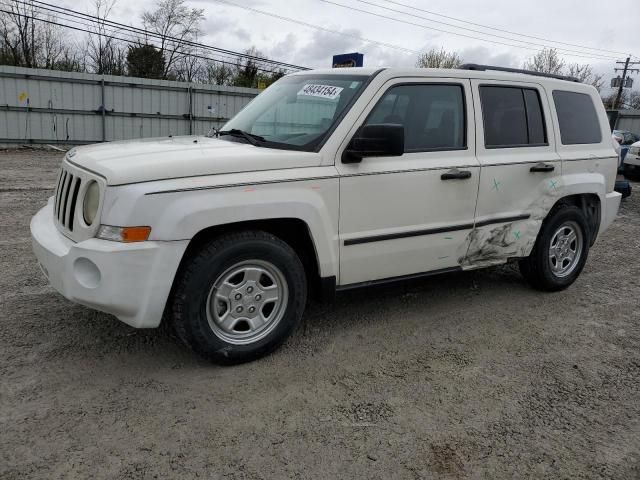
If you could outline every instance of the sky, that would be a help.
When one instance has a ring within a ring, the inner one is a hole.
[[[640,26],[640,7],[637,0],[619,0],[614,3],[600,0],[286,0],[187,0],[187,5],[204,10],[201,43],[241,52],[253,46],[270,58],[298,65],[317,68],[331,66],[331,55],[356,51],[364,54],[365,66],[414,66],[419,53],[435,47],[458,52],[464,61],[522,68],[524,61],[545,45],[573,51],[559,51],[567,63],[589,63],[608,80],[614,75],[615,60],[624,60],[626,52],[640,56],[640,43],[638,33]],[[155,0],[117,0],[112,15],[113,20],[139,26],[142,11],[152,8]],[[92,14],[92,0],[61,0],[59,5]],[[540,38],[528,38],[484,28],[486,26]],[[252,11],[248,8],[295,20],[288,21]],[[371,13],[399,19],[412,24],[394,21]],[[640,87],[640,75],[635,75],[636,88]],[[319,26],[326,30],[314,29],[303,23]],[[478,38],[504,43],[492,43]],[[411,5],[413,9],[398,4]],[[582,47],[602,49],[590,50]]]

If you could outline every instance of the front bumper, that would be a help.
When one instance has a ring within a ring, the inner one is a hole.
[[[160,323],[163,312],[178,266],[188,244],[188,240],[167,242],[151,241],[127,244],[93,238],[76,244],[60,233],[56,227],[53,212],[53,199],[49,199],[49,203],[33,217],[30,225],[33,249],[42,270],[53,287],[69,300],[114,315],[122,321],[136,328],[157,327]]]
[[[640,156],[629,153],[624,157],[623,164],[631,165],[636,166],[640,166]]]

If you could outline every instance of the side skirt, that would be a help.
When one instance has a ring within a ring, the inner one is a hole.
[[[346,291],[374,286],[413,280],[445,273],[460,272],[464,270],[459,266],[457,267],[453,267],[418,273],[393,277],[362,282],[344,285],[335,286],[335,277],[332,277],[334,286],[336,292]],[[324,286],[327,279],[322,278]]]

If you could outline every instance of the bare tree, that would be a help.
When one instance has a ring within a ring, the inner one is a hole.
[[[232,85],[234,82],[234,77],[236,72],[234,67],[220,62],[210,61],[205,64],[203,79],[205,83],[220,85]]]
[[[145,29],[159,36],[160,49],[165,59],[165,78],[176,68],[176,64],[189,54],[192,48],[188,43],[196,41],[200,30],[200,23],[204,20],[203,9],[188,8],[183,0],[158,0],[154,10],[143,12],[142,19]]]
[[[457,52],[448,52],[443,49],[439,50],[434,48],[420,55],[415,66],[419,68],[457,68],[464,62]]]
[[[203,53],[202,49],[195,47],[188,49],[188,55],[182,55],[177,58],[174,68],[176,79],[180,81],[192,82],[203,81],[205,74],[205,66],[203,60]],[[198,38],[196,34],[194,42],[197,42]]]
[[[0,29],[2,58],[3,64],[18,66],[23,66],[23,50],[21,44],[21,39],[25,36],[20,34],[20,29],[23,27],[21,23],[16,24],[16,19],[20,20],[20,15],[17,4],[13,3],[6,6],[8,10],[4,12],[0,12]]]
[[[545,48],[531,57],[524,64],[524,69],[531,70],[538,72],[560,75],[563,74],[566,64],[559,56],[556,50],[552,48]]]
[[[55,17],[43,16],[39,7],[30,1],[7,0],[3,7],[7,9],[0,13],[0,56],[5,64],[35,68],[59,69],[68,66],[62,59],[67,59],[73,48],[68,42],[61,27],[54,23]]]
[[[601,90],[604,85],[604,75],[594,73],[591,66],[587,64],[578,64],[577,63],[568,65],[566,72],[567,75],[578,79],[580,82],[592,85],[599,91]]]
[[[87,45],[87,55],[89,63],[94,73],[101,74],[124,75],[126,63],[126,54],[123,47],[114,36],[114,31],[110,29],[107,21],[117,0],[94,0],[94,15],[97,19],[89,30]]]
[[[9,10],[5,14],[7,17],[6,22],[9,27],[9,39],[8,43],[14,55],[14,59],[15,65],[23,66],[33,68],[37,68],[36,51],[38,49],[39,35],[36,35],[36,20],[38,17],[38,12],[31,1],[23,3],[13,0],[5,7]]]

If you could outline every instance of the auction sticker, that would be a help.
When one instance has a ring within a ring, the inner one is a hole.
[[[305,84],[302,88],[297,94],[299,96],[310,96],[323,98],[332,100],[337,98],[340,94],[343,88],[329,85],[313,84]]]

